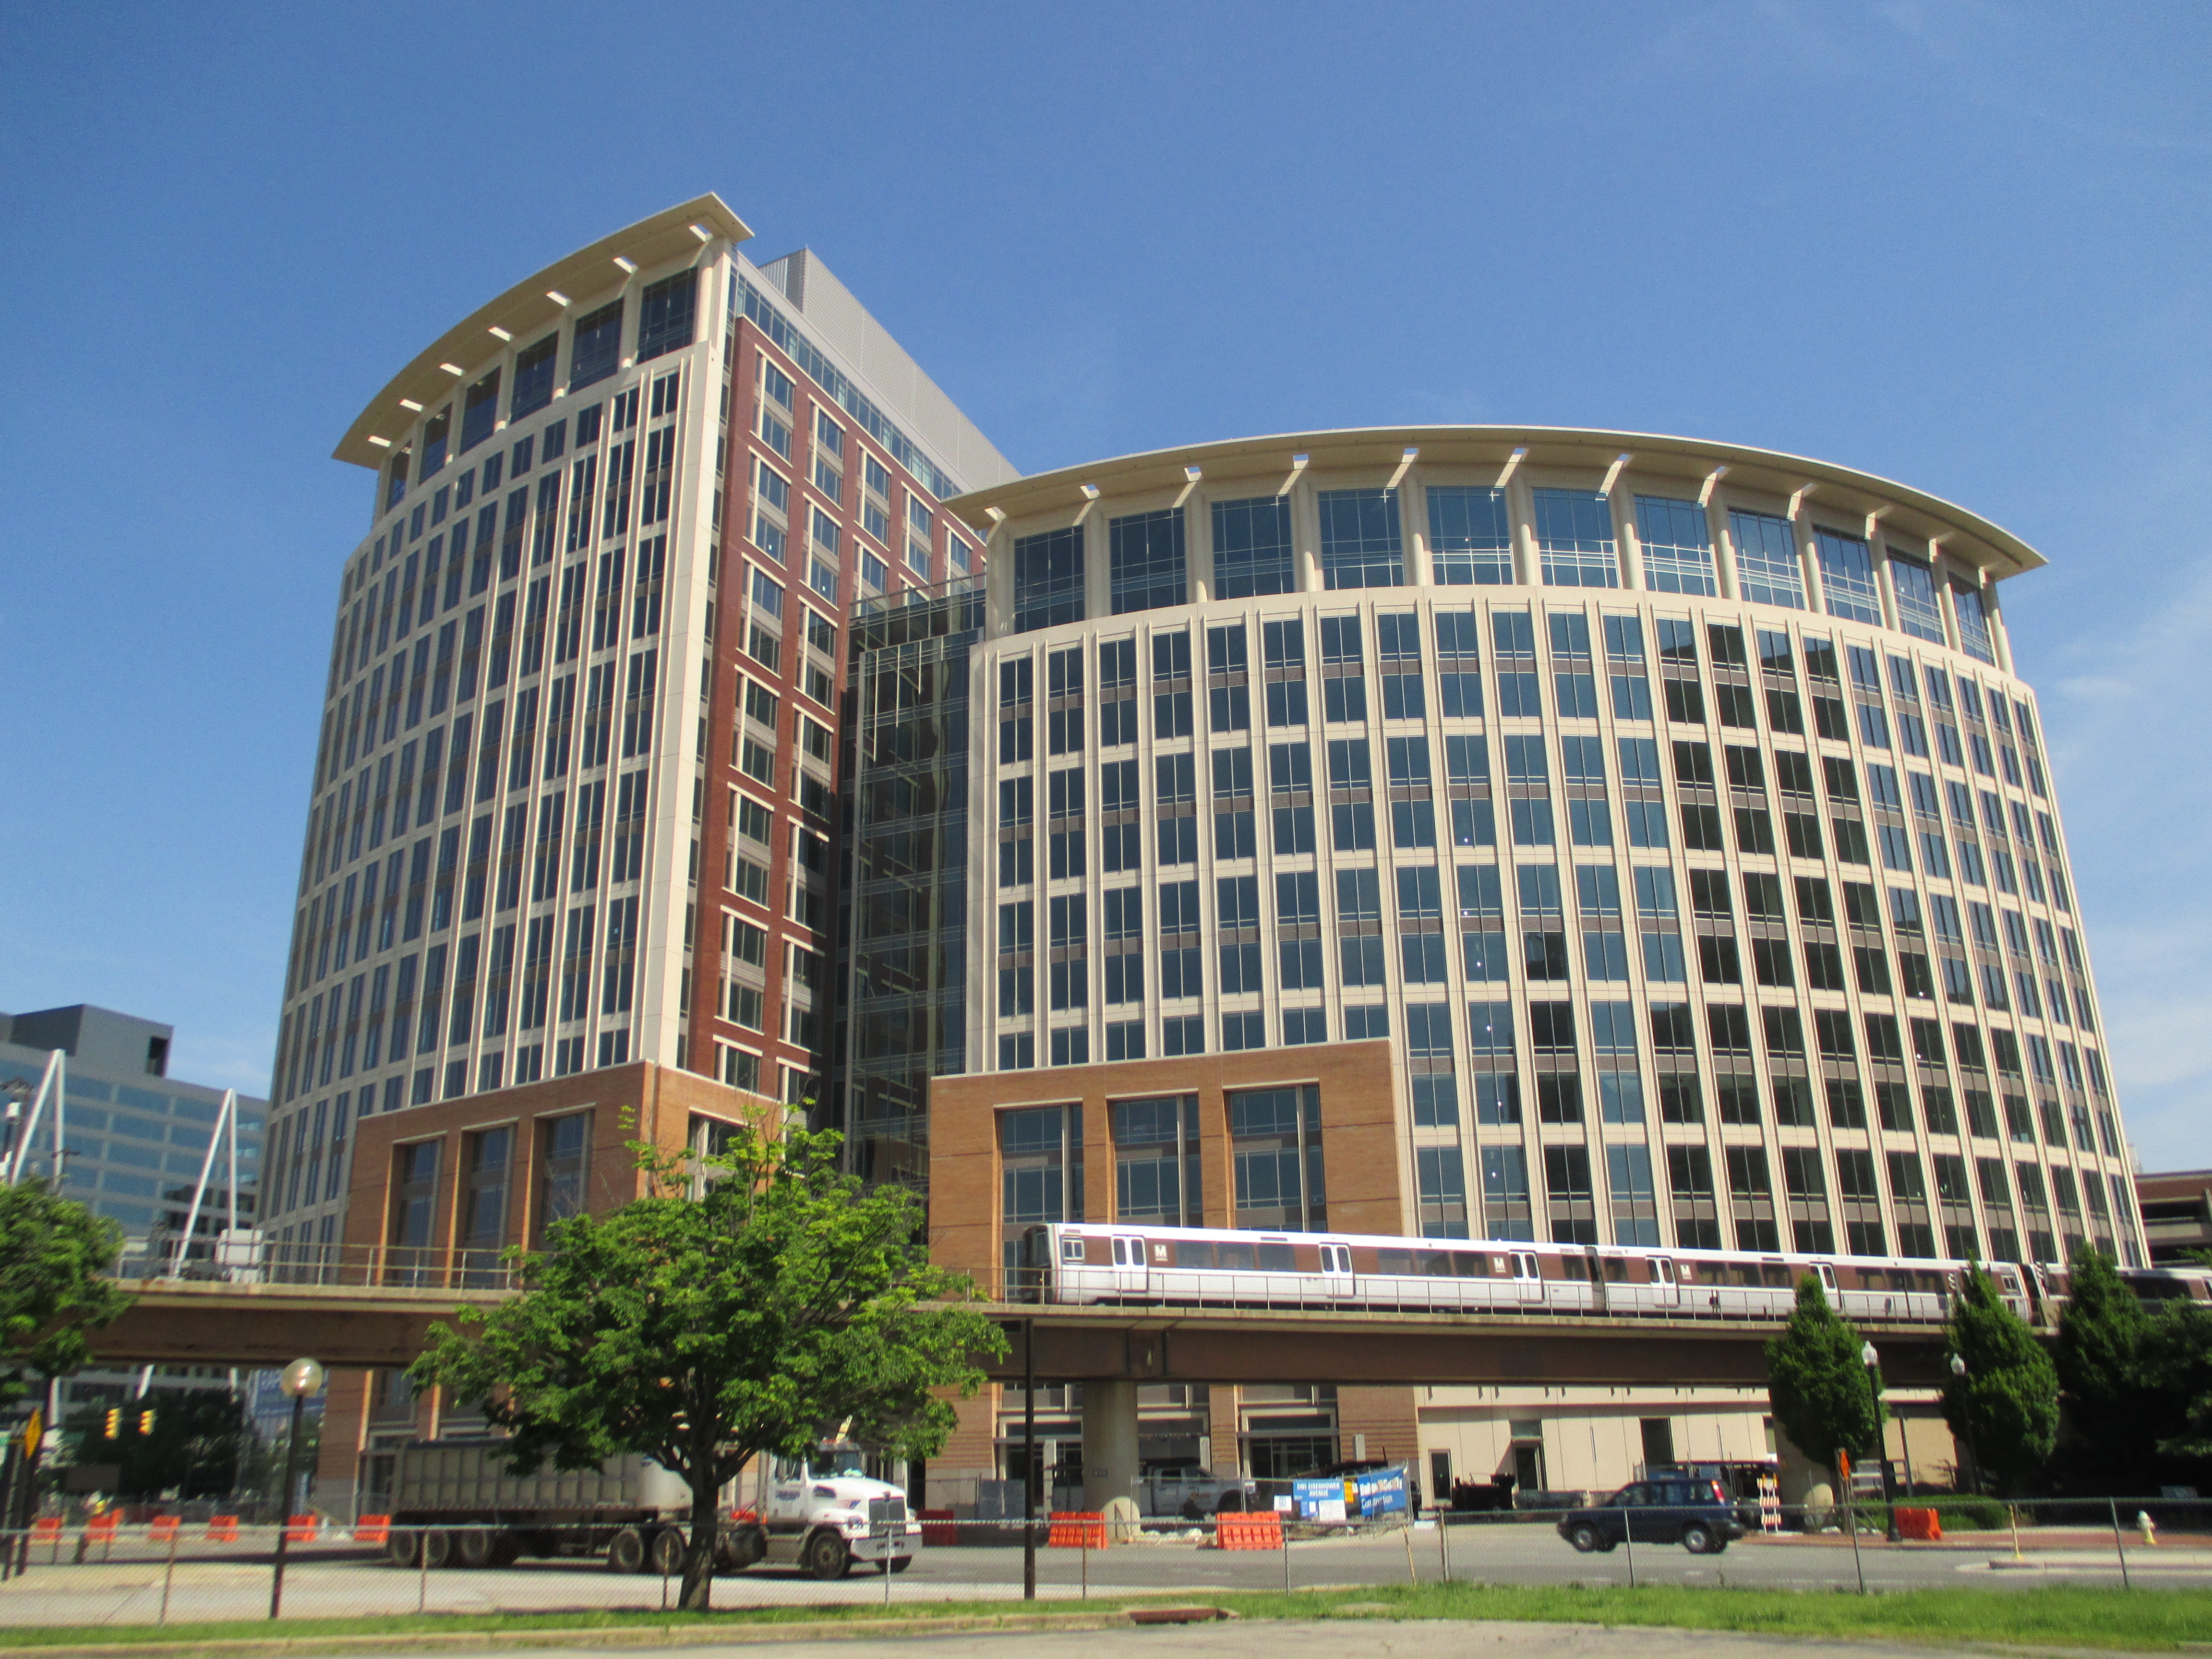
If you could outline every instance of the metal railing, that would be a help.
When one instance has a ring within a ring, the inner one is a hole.
[[[1190,1521],[1062,1510],[1025,1522],[923,1510],[901,1536],[853,1532],[831,1550],[742,1565],[726,1556],[710,1593],[721,1610],[871,1603],[909,1604],[1019,1599],[1031,1582],[1038,1599],[1191,1597],[1197,1550],[1209,1550],[1202,1577],[1210,1591],[1479,1583],[1826,1587],[1873,1591],[1938,1584],[1999,1589],[2051,1581],[2143,1588],[2212,1585],[2212,1503],[2108,1497],[2018,1503],[1943,1496],[1911,1504],[1771,1508],[1765,1514],[1661,1506],[1328,1517],[1268,1508]],[[204,1516],[52,1515],[0,1540],[0,1627],[173,1625],[249,1619],[665,1611],[681,1605],[683,1528],[672,1522],[557,1533],[494,1528],[393,1526],[372,1515],[346,1525],[301,1515],[288,1522],[282,1607],[271,1613],[278,1527],[246,1524],[220,1511]]]

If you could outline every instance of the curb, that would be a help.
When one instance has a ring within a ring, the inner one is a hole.
[[[885,1619],[867,1618],[781,1621],[724,1626],[698,1624],[445,1632],[426,1632],[54,1645],[17,1649],[27,1659],[256,1659],[274,1656],[374,1651],[455,1652],[482,1649],[522,1651],[535,1649],[701,1647],[848,1638],[1124,1628],[1134,1627],[1133,1608],[1109,1610]]]

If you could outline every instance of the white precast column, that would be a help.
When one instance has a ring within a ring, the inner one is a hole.
[[[1085,1380],[1085,1383],[1082,1424],[1085,1508],[1099,1511],[1111,1498],[1133,1496],[1133,1486],[1139,1472],[1138,1384],[1129,1380]]]

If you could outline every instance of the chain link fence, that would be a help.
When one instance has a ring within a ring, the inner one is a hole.
[[[854,1534],[828,1549],[787,1537],[775,1557],[740,1568],[726,1559],[711,1589],[716,1609],[1085,1599],[1412,1583],[1648,1584],[1882,1590],[1948,1586],[1996,1589],[2051,1581],[2162,1588],[2212,1585],[2212,1505],[2193,1500],[2127,1498],[1997,1500],[1948,1497],[1894,1504],[1863,1501],[1849,1510],[1674,1505],[1428,1514],[1372,1520],[1315,1521],[1268,1509],[1190,1522],[1063,1511],[1024,1522],[924,1517],[895,1540]],[[285,1529],[222,1516],[110,1516],[46,1519],[0,1540],[0,1627],[137,1626],[259,1620],[664,1611],[680,1606],[683,1532],[673,1525],[583,1543],[489,1528],[393,1528],[368,1516],[349,1527],[299,1516]]]

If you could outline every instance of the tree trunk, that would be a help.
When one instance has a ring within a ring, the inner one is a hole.
[[[684,1558],[679,1606],[683,1610],[704,1612],[710,1609],[713,1572],[719,1541],[719,1488],[715,1480],[718,1466],[712,1455],[694,1461],[692,1477],[692,1506],[689,1544]]]

